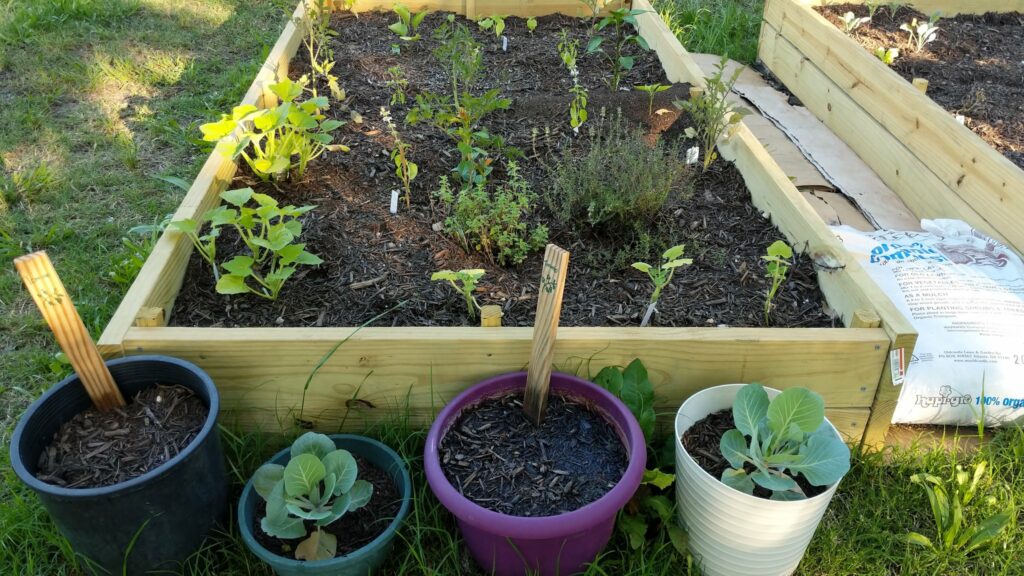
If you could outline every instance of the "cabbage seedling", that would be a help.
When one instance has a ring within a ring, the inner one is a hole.
[[[791,247],[782,240],[777,240],[767,248],[767,255],[761,257],[766,263],[766,274],[771,280],[771,285],[767,291],[764,306],[765,325],[769,325],[770,313],[773,307],[773,300],[785,279],[790,266],[790,259],[793,255]]]
[[[940,17],[940,13],[935,13],[930,17],[928,22],[920,22],[914,17],[911,22],[902,24],[899,29],[908,32],[908,45],[916,48],[919,53],[926,45],[934,40],[940,27],[935,26]]]
[[[898,57],[899,55],[899,48],[889,48],[879,47],[874,52],[875,56],[886,65],[892,66]]]
[[[485,269],[467,269],[456,271],[446,269],[433,273],[431,277],[431,281],[447,281],[457,290],[463,295],[467,308],[467,313],[471,319],[476,318],[477,311],[480,307],[473,294],[477,286],[478,281],[485,275]]]
[[[656,309],[656,305],[663,288],[669,284],[677,268],[692,264],[692,259],[680,257],[684,254],[685,245],[676,245],[666,250],[662,255],[663,262],[656,267],[643,262],[634,262],[631,267],[647,274],[655,286],[651,296],[650,301],[640,327],[646,327]]]
[[[301,560],[321,560],[333,558],[337,550],[337,537],[323,529],[348,513],[363,507],[370,501],[374,488],[368,481],[358,479],[358,466],[351,452],[337,448],[330,438],[322,434],[308,432],[295,440],[291,447],[291,458],[286,466],[270,463],[262,465],[253,475],[253,484],[256,491],[266,502],[266,516],[261,519],[260,526],[267,535],[283,539],[305,538],[295,549],[295,558]],[[307,533],[306,522],[312,522],[315,529]]]
[[[840,19],[844,32],[848,34],[851,34],[862,25],[871,20],[869,17],[856,17],[853,12],[845,12]]]
[[[732,409],[735,428],[725,433],[720,442],[721,453],[731,466],[722,473],[721,480],[725,485],[752,495],[756,485],[772,492],[771,500],[799,500],[808,497],[794,478],[800,474],[811,486],[828,486],[840,480],[850,468],[850,450],[824,420],[824,400],[815,392],[799,387],[789,388],[770,401],[761,384],[752,383],[741,388],[734,401]]]

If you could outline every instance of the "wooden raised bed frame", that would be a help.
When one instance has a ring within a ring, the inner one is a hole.
[[[828,265],[818,274],[821,288],[848,328],[562,328],[555,349],[555,367],[571,371],[588,364],[592,373],[604,366],[643,358],[655,382],[660,414],[671,414],[694,391],[720,383],[758,381],[777,387],[803,385],[825,396],[829,418],[850,440],[878,444],[884,436],[895,404],[887,381],[889,349],[894,346],[911,350],[917,334],[841,245],[744,125],[721,150],[741,170],[756,205],[768,214],[793,245]],[[263,426],[273,430],[293,424],[310,371],[334,345],[353,334],[355,328],[212,328],[166,327],[164,323],[179,290],[192,249],[188,239],[176,231],[165,232],[99,340],[105,356],[159,353],[192,360],[209,372],[219,387],[227,421],[239,427]],[[371,327],[360,330],[322,367],[306,394],[303,418],[319,429],[357,428],[401,409],[416,423],[426,424],[445,401],[469,385],[491,375],[524,369],[530,355],[531,328],[425,327]],[[638,18],[641,32],[658,54],[670,81],[704,85],[700,69],[645,0],[635,0],[632,6],[649,11]],[[409,8],[454,11],[474,18],[496,13],[524,16],[564,13],[580,16],[582,4],[568,0],[536,0],[517,3],[488,0],[406,1]],[[193,217],[214,206],[236,172],[236,164],[215,151],[207,160],[176,213],[175,219]],[[290,21],[242,102],[262,106],[272,104],[274,97],[265,87],[285,75],[302,38]],[[390,0],[359,0],[358,10],[390,9]],[[293,18],[305,17],[301,2]]]
[[[945,110],[814,10],[824,0],[767,0],[760,39],[759,58],[808,108],[859,155],[919,218],[959,218],[1024,253],[1024,171],[963,125]],[[905,3],[927,14],[939,11],[945,16],[976,13],[1024,11],[1024,0],[918,0]],[[843,0],[857,5],[865,0]]]

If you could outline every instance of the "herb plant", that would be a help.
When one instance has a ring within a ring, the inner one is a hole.
[[[401,40],[409,42],[418,40],[422,37],[416,31],[429,11],[424,11],[413,14],[407,7],[400,3],[396,3],[392,9],[400,19],[387,28],[399,36]]]
[[[331,9],[329,0],[308,0],[307,17],[297,23],[304,30],[303,42],[307,50],[311,69],[309,88],[314,99],[319,96],[317,87],[320,81],[327,83],[329,92],[337,100],[344,100],[345,92],[341,87],[336,76],[331,73],[335,64],[333,53],[329,45],[330,38],[338,34],[330,28]],[[346,5],[350,11],[356,0],[352,0]]]
[[[484,269],[467,269],[456,271],[446,269],[433,273],[431,277],[431,281],[446,281],[453,287],[462,294],[465,300],[468,315],[472,319],[477,318],[477,311],[480,307],[473,294],[479,281],[486,273]]]
[[[294,441],[291,447],[291,456],[286,466],[270,463],[262,465],[253,475],[253,484],[256,491],[266,502],[266,516],[261,519],[260,527],[268,535],[283,539],[305,538],[295,549],[295,559],[311,561],[334,558],[337,550],[337,538],[323,529],[345,515],[366,505],[372,497],[374,487],[368,481],[358,479],[358,464],[350,452],[337,448],[330,438],[322,434],[307,432]],[[308,533],[305,522],[313,522],[315,529]]]
[[[394,141],[390,154],[391,159],[395,166],[395,174],[402,183],[405,194],[405,202],[408,209],[411,202],[411,182],[418,176],[418,165],[410,160],[408,156],[411,145],[401,139],[400,135],[387,108],[381,107],[380,113]]]
[[[753,494],[756,485],[771,492],[771,500],[799,500],[808,497],[795,479],[800,474],[811,486],[829,486],[840,480],[850,468],[850,450],[824,421],[824,401],[818,393],[799,387],[789,388],[771,400],[762,386],[756,383],[746,385],[737,393],[732,409],[735,428],[725,432],[720,441],[720,452],[732,467],[725,470],[720,478],[723,483],[742,492]]]
[[[515,265],[521,263],[529,253],[543,247],[547,241],[548,230],[544,225],[530,227],[525,219],[536,199],[536,195],[519,171],[516,161],[509,161],[507,169],[507,182],[489,191],[483,183],[478,183],[454,193],[446,177],[442,177],[437,195],[449,214],[444,223],[445,231],[457,239],[466,250],[475,249],[503,265]]]
[[[635,45],[644,50],[650,49],[646,40],[638,33],[636,17],[644,11],[637,9],[620,8],[610,11],[608,15],[601,19],[595,27],[596,32],[602,32],[611,25],[614,29],[614,35],[610,41],[611,47],[607,50],[603,47],[605,43],[605,37],[598,35],[591,39],[587,47],[586,53],[602,53],[612,67],[612,75],[608,83],[609,87],[612,91],[618,91],[623,74],[632,69],[634,64],[634,58],[624,53],[628,46]]]
[[[920,22],[914,17],[911,22],[902,24],[899,29],[908,32],[908,46],[916,48],[917,53],[922,51],[926,45],[935,39],[940,28],[935,25],[940,18],[940,13],[934,13],[927,22]]]
[[[977,523],[973,523],[974,515],[971,509],[981,481],[986,471],[987,463],[983,460],[974,468],[973,475],[958,464],[952,478],[948,483],[933,475],[926,473],[913,474],[910,478],[912,482],[923,487],[927,494],[936,527],[934,540],[916,532],[909,533],[906,538],[909,543],[931,549],[937,552],[954,552],[968,554],[978,549],[995,543],[1006,528],[1008,528],[1017,515],[1016,509],[1005,510],[994,514]],[[991,507],[996,505],[996,498],[988,497],[986,503]]]
[[[848,34],[851,34],[858,28],[872,19],[869,17],[857,17],[853,12],[849,11],[840,17],[840,23],[841,21],[843,31]]]
[[[640,326],[647,327],[654,312],[662,290],[669,284],[677,268],[692,264],[692,259],[681,258],[684,252],[685,245],[680,244],[667,249],[662,256],[663,262],[656,266],[641,262],[632,263],[632,267],[648,275],[654,285],[654,289],[648,306]]]
[[[899,55],[899,48],[889,48],[879,47],[874,52],[875,56],[886,65],[891,66],[894,64]]]
[[[461,93],[469,90],[482,68],[482,51],[479,43],[475,40],[467,27],[460,23],[455,23],[451,17],[434,31],[433,38],[438,41],[438,45],[432,53],[448,70],[452,90],[451,94],[456,109],[460,104],[459,98]]]
[[[325,96],[316,97],[300,102],[296,100],[303,92],[305,81],[293,82],[289,78],[268,87],[281,101],[276,107],[259,109],[251,105],[242,105],[234,108],[230,115],[222,115],[221,121],[200,125],[204,140],[214,142],[227,141],[237,129],[241,129],[241,136],[233,146],[225,149],[225,153],[232,158],[241,155],[256,175],[265,180],[280,178],[294,169],[297,177],[302,177],[309,162],[328,151],[347,150],[345,146],[331,143],[333,139],[332,132],[345,123],[341,121],[327,119],[322,112],[330,106]]]
[[[568,38],[566,32],[562,29],[560,42],[557,46],[561,59],[568,70],[572,81],[570,92],[572,99],[570,103],[570,126],[577,135],[579,128],[587,119],[588,91],[581,83],[579,79],[579,71],[577,62],[579,45],[577,40]]]
[[[496,37],[500,38],[502,35],[506,27],[505,22],[506,15],[493,15],[482,19],[477,22],[478,27],[483,30],[493,30]]]
[[[773,300],[785,279],[790,266],[790,260],[793,255],[791,247],[782,240],[776,240],[767,249],[767,255],[760,257],[765,261],[766,273],[767,277],[771,279],[771,284],[766,293],[764,308],[765,325],[769,325],[770,313],[773,307]]]
[[[730,135],[749,111],[730,102],[728,97],[741,71],[738,67],[728,79],[724,79],[725,69],[729,59],[724,56],[716,67],[716,72],[706,79],[705,89],[697,94],[693,94],[689,100],[673,102],[677,107],[690,115],[695,125],[686,129],[686,135],[699,141],[704,148],[703,167],[705,172],[718,156],[715,147],[719,139]]]
[[[187,235],[191,240],[202,257],[214,267],[217,292],[223,294],[251,293],[270,300],[276,300],[284,284],[295,272],[300,265],[319,265],[323,260],[304,249],[307,245],[293,242],[302,234],[302,227],[297,218],[314,209],[314,206],[297,207],[290,205],[282,207],[271,196],[255,193],[250,187],[222,192],[220,196],[227,204],[207,211],[199,220],[187,219],[173,222],[169,225]],[[220,275],[216,268],[216,241],[223,226],[233,227],[248,250],[248,255],[239,255],[220,265],[227,274]],[[198,235],[208,224],[210,230],[203,236]],[[256,207],[249,206],[250,201],[255,202]]]
[[[647,85],[636,85],[635,88],[639,91],[645,92],[648,96],[649,104],[649,115],[653,115],[653,101],[656,94],[668,90],[670,86],[657,83],[653,84]]]
[[[390,105],[393,106],[406,104],[407,98],[406,90],[408,89],[408,81],[401,66],[397,65],[387,69],[387,75],[386,86],[391,90]]]

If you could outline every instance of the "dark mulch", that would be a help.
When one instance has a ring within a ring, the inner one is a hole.
[[[543,423],[539,428],[525,414],[522,408],[522,393],[517,393],[488,399],[463,412],[441,441],[440,452],[442,467],[449,482],[467,498],[485,508],[513,516],[528,517],[551,516],[579,509],[606,494],[621,478],[628,464],[627,452],[613,425],[589,407],[555,394],[550,396]]]
[[[208,415],[208,407],[186,387],[157,384],[138,393],[126,406],[105,412],[90,408],[78,414],[62,426],[40,456],[36,477],[42,481],[69,488],[90,488],[107,486],[130,480],[158,467],[175,456],[189,445],[201,429]]]
[[[361,548],[383,533],[398,513],[401,506],[401,495],[387,472],[373,465],[364,459],[355,455],[359,473],[358,478],[370,482],[373,486],[373,491],[370,501],[363,507],[347,514],[323,529],[337,537],[337,548],[336,557],[343,556]],[[267,550],[277,555],[293,559],[296,546],[304,539],[293,539],[283,540],[267,535],[259,525],[266,512],[266,502],[258,497],[253,532],[256,540]],[[308,533],[316,529],[314,521],[306,521],[305,525]]]
[[[880,7],[871,24],[866,24],[855,31],[854,38],[872,52],[879,47],[898,47],[901,54],[892,68],[909,81],[915,77],[929,79],[928,96],[945,109],[966,116],[966,125],[1014,163],[1024,168],[1024,14],[1018,12],[980,15],[963,15],[942,19],[936,24],[940,29],[935,39],[920,53],[907,49],[908,34],[898,27],[916,17],[920,21],[928,19],[928,15],[903,6],[892,14],[887,7]],[[867,16],[867,7],[844,4],[818,8],[832,23],[838,23],[841,15],[852,10],[857,16]]]
[[[722,473],[731,466],[721,453],[720,448],[720,442],[723,435],[735,427],[731,407],[710,414],[690,427],[683,435],[682,442],[687,451],[701,467],[715,478],[721,478]],[[806,481],[802,474],[798,474],[794,478],[808,497],[812,497],[826,491],[828,487],[815,486]],[[772,492],[755,484],[754,495],[766,499],[770,498]],[[752,464],[745,464],[748,473],[756,469]],[[748,435],[747,441],[751,440]]]
[[[451,139],[426,124],[410,126],[402,122],[417,92],[449,90],[448,77],[431,54],[435,42],[428,36],[444,15],[432,13],[422,25],[424,41],[402,44],[401,54],[392,53],[391,14],[365,13],[356,18],[335,18],[339,35],[332,43],[340,81],[349,95],[348,106],[362,113],[363,123],[350,122],[338,132],[353,152],[326,155],[312,165],[304,181],[280,183],[280,190],[257,181],[244,166],[232,186],[252,186],[290,203],[318,205],[304,220],[303,241],[326,262],[317,268],[303,268],[290,280],[276,303],[250,295],[226,297],[215,293],[209,267],[193,254],[171,323],[182,326],[356,326],[406,300],[406,306],[378,321],[377,325],[412,326],[446,326],[469,324],[462,299],[445,283],[430,282],[431,272],[442,269],[486,268],[477,296],[481,304],[501,304],[506,326],[532,326],[542,257],[536,253],[520,266],[502,268],[479,253],[467,253],[455,241],[431,228],[445,217],[428,201],[440,178],[458,162]],[[654,326],[763,326],[762,302],[768,286],[761,257],[770,243],[784,237],[752,204],[741,176],[731,164],[719,160],[712,170],[695,178],[692,195],[675,194],[649,228],[670,245],[684,242],[695,264],[679,272],[663,294]],[[510,110],[488,116],[482,124],[526,153],[520,168],[538,194],[544,195],[548,168],[567,141],[570,80],[555,47],[563,27],[585,47],[589,36],[588,21],[549,15],[531,36],[521,18],[507,20],[510,49],[504,53],[494,36],[468,24],[485,49],[484,70],[475,91],[499,87],[513,102]],[[561,321],[564,326],[638,325],[652,290],[648,278],[628,265],[637,258],[613,257],[623,246],[622,234],[581,232],[550,214],[542,198],[529,218],[550,227],[550,240],[572,252]],[[591,122],[602,109],[621,109],[625,119],[654,138],[681,139],[689,123],[670,103],[688,94],[688,87],[680,84],[656,96],[654,107],[668,113],[648,115],[647,96],[639,91],[610,92],[603,82],[609,69],[596,55],[580,55],[581,78],[590,91]],[[409,103],[391,108],[403,138],[414,145],[410,157],[419,164],[419,176],[413,183],[413,207],[388,214],[390,191],[400,187],[386,148],[392,143],[378,110],[388,104],[387,68],[400,64],[409,80]],[[801,257],[778,296],[772,325],[791,327],[817,327],[834,325],[824,308],[811,261]],[[638,53],[635,69],[626,76],[622,85],[668,83],[654,52]],[[227,233],[217,251],[224,260],[244,248]],[[650,248],[647,262],[655,261],[664,245]],[[349,115],[334,104],[331,113],[347,120]],[[303,72],[301,50],[292,75]],[[577,138],[573,148],[584,149],[586,138]],[[500,165],[492,177],[505,178]]]

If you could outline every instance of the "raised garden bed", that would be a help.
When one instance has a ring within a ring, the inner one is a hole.
[[[278,305],[260,313],[253,298],[229,301],[238,312],[234,320],[216,307],[224,298],[208,296],[212,283],[190,265],[191,241],[177,231],[166,232],[100,340],[106,355],[162,352],[194,360],[209,371],[220,387],[228,420],[243,426],[276,426],[300,417],[306,425],[327,429],[360,426],[399,406],[420,422],[428,422],[439,407],[466,386],[493,374],[521,369],[528,361],[531,330],[525,327],[481,328],[467,325],[452,297],[419,277],[439,268],[486,267],[494,280],[485,286],[484,304],[505,304],[506,323],[527,326],[532,323],[532,300],[509,304],[515,298],[534,292],[539,253],[519,267],[498,267],[449,242],[447,256],[432,258],[438,243],[425,250],[419,267],[390,255],[386,237],[377,252],[353,249],[346,267],[309,271],[306,289],[296,277],[297,307],[317,312],[285,311]],[[912,349],[914,331],[845,252],[781,170],[743,125],[720,151],[733,165],[721,163],[706,186],[726,187],[742,177],[754,206],[732,200],[740,211],[733,219],[749,218],[749,236],[734,240],[746,254],[749,276],[761,276],[761,269],[750,270],[764,246],[781,234],[803,254],[804,267],[793,278],[811,291],[793,294],[788,325],[827,325],[817,302],[811,302],[814,272],[828,305],[848,328],[763,328],[748,307],[723,320],[706,297],[693,297],[698,276],[667,292],[654,328],[636,328],[645,288],[636,273],[617,273],[618,289],[588,278],[585,267],[588,240],[553,228],[554,242],[570,238],[574,265],[582,269],[567,291],[567,314],[555,351],[557,369],[596,373],[603,365],[624,365],[639,355],[650,371],[666,414],[692,392],[717,383],[757,380],[779,388],[801,385],[821,392],[830,408],[829,419],[852,440],[863,438],[891,345]],[[376,184],[383,197],[362,216],[367,223],[339,221],[325,227],[324,238],[341,229],[352,236],[372,228],[370,221],[405,223],[408,247],[435,233],[427,227],[433,217],[426,199],[446,161],[416,158],[423,166],[411,209],[396,218],[387,213],[386,185],[374,181],[372,157],[387,153],[353,136],[350,142],[359,180],[341,179],[332,186],[344,195],[367,193],[358,189]],[[663,68],[638,66],[636,83],[655,81],[702,86],[704,77],[646,1],[636,1],[638,26]],[[253,181],[233,162],[216,152],[208,160],[174,218],[194,217],[219,203],[218,193]],[[268,86],[305,66],[295,55],[302,41],[294,23],[289,23],[243,102],[259,106],[275,105]],[[477,3],[425,2],[409,6],[482,17],[495,12],[514,16],[581,15],[583,4],[542,2],[488,8]],[[408,313],[355,332],[378,308],[409,293],[423,293]],[[648,118],[646,97],[617,92],[606,96],[630,119]],[[383,94],[362,94],[363,131],[372,132],[380,117],[370,106],[388,97]],[[509,117],[495,116],[525,150],[531,134],[517,134],[516,100],[529,94],[515,94]],[[315,287],[326,283],[344,304],[323,315],[319,304],[303,306],[302,295],[326,304],[331,298]],[[870,435],[876,442],[887,427],[892,407],[884,404],[874,411]],[[385,20],[368,12],[391,9],[391,2],[360,2],[360,26]],[[510,52],[528,44],[522,21],[509,20]],[[304,395],[307,378],[325,353],[351,335],[320,370]],[[357,289],[351,284],[378,277],[382,268],[392,276],[384,285]],[[347,90],[354,91],[364,70],[339,74]],[[743,291],[735,275],[713,279],[727,290]],[[334,45],[339,68],[361,64],[341,56],[344,44]],[[567,110],[546,113],[565,132]],[[330,174],[332,160],[324,157],[310,173]],[[595,312],[593,303],[605,296],[620,299]],[[656,103],[665,106],[682,86],[660,95]],[[593,84],[592,120],[596,121],[599,86]],[[323,198],[326,189],[310,185],[309,198]],[[758,211],[769,214],[777,232],[761,221]],[[573,308],[574,292],[592,299]],[[711,321],[735,327],[694,327]],[[344,215],[347,206],[339,201],[332,208]],[[501,51],[488,45],[487,58]],[[293,17],[305,18],[301,4]],[[420,151],[432,145],[415,141]],[[335,160],[350,167],[347,157]]]
[[[1024,211],[1024,169],[955,119],[954,115],[905,79],[900,73],[929,80],[928,93],[955,93],[960,76],[1008,75],[1019,62],[988,62],[982,57],[972,64],[977,70],[964,69],[969,65],[955,61],[954,51],[970,51],[972,42],[944,50],[941,44],[968,33],[951,21],[931,45],[942,51],[923,57],[905,51],[907,35],[902,31],[901,55],[892,69],[816,11],[817,0],[767,0],[758,56],[806,107],[842,138],[920,218],[959,218],[1019,250],[1024,250],[1024,229],[1019,223]],[[1024,2],[997,0],[930,0],[910,3],[922,14],[941,13],[945,17],[993,12],[1024,11]],[[1012,108],[1020,103],[996,98],[988,105]],[[908,8],[899,8],[898,19],[909,21],[913,14]],[[889,12],[883,11],[874,17],[885,27]],[[867,23],[853,32],[857,35],[872,34]],[[941,66],[957,68],[957,74],[941,73]],[[1019,143],[1019,135],[1010,129],[1007,137]],[[938,66],[932,79],[925,71]],[[945,64],[931,62],[932,58],[945,59]],[[1001,45],[1008,40],[1001,37],[993,40]],[[1012,87],[1014,80],[1006,76],[1005,82]]]

